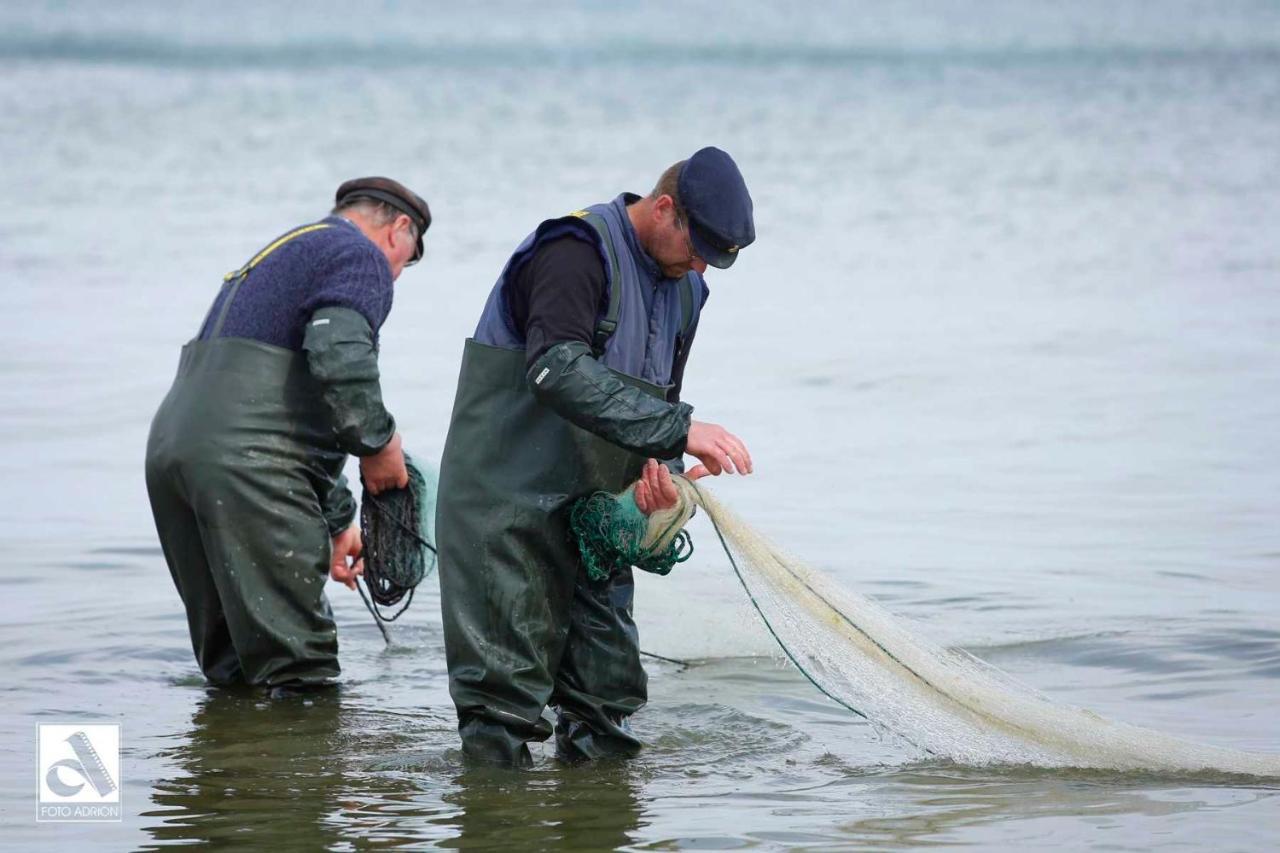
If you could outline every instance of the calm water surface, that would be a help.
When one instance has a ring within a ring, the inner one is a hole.
[[[700,416],[738,431],[753,449],[756,477],[716,483],[718,495],[780,544],[918,623],[922,632],[974,652],[1063,702],[1222,745],[1280,752],[1280,439],[1280,7],[1268,2],[1178,3],[826,3],[785,10],[769,4],[647,4],[622,11],[596,3],[498,4],[482,15],[414,4],[376,5],[356,16],[343,5],[34,2],[0,8],[0,269],[6,311],[0,387],[5,564],[0,573],[0,845],[7,849],[142,849],[195,842],[302,850],[432,846],[588,849],[977,847],[982,849],[1269,850],[1280,841],[1280,783],[937,765],[830,703],[773,655],[703,522],[692,527],[699,554],[668,578],[642,578],[637,613],[645,648],[692,664],[653,663],[650,706],[634,719],[649,748],[630,764],[566,769],[546,758],[529,774],[467,771],[458,758],[433,578],[386,648],[356,597],[331,584],[342,644],[343,688],[311,704],[208,691],[199,680],[147,509],[141,462],[148,421],[223,274],[288,226],[322,215],[337,183],[356,174],[390,173],[424,192],[436,215],[424,263],[404,274],[383,340],[384,387],[412,451],[439,455],[462,343],[506,254],[539,219],[650,185],[664,166],[709,143],[738,158],[756,199],[759,240],[730,272],[717,273],[685,387]],[[123,822],[91,826],[35,823],[35,725],[52,721],[117,721],[123,726]]]

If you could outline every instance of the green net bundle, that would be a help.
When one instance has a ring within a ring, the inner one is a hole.
[[[696,503],[696,492],[692,483],[683,477],[672,477],[680,497],[674,507],[645,516],[636,505],[634,494],[635,484],[620,493],[597,492],[576,502],[571,510],[570,527],[591,580],[604,580],[616,571],[632,567],[660,575],[667,575],[675,565],[689,559],[693,552],[692,538],[683,528],[693,513]]]
[[[369,608],[380,621],[394,621],[409,607],[416,587],[436,565],[436,549],[434,539],[434,523],[438,476],[430,466],[423,466],[406,454],[404,458],[410,481],[405,488],[384,491],[376,496],[365,489],[361,502],[360,521],[363,543],[364,579],[374,604]],[[391,607],[403,601],[403,606],[391,616],[383,615],[376,606]]]

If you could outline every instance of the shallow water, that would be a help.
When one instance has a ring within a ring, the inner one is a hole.
[[[731,271],[717,274],[685,388],[700,415],[739,432],[754,451],[756,477],[716,484],[717,495],[774,540],[947,643],[973,652],[1061,702],[1221,746],[1280,752],[1280,527],[1280,346],[1280,157],[1280,13],[1272,3],[1185,3],[824,4],[783,12],[767,4],[638,6],[634,11],[560,3],[542,17],[509,3],[484,16],[392,4],[356,19],[335,3],[301,18],[291,5],[35,3],[0,7],[0,175],[11,199],[0,211],[0,263],[8,314],[0,384],[5,566],[0,571],[0,838],[5,847],[146,848],[195,840],[301,849],[506,843],[523,848],[924,847],[1261,850],[1280,838],[1278,787],[1237,781],[933,764],[827,701],[771,653],[704,521],[695,518],[696,557],[667,578],[642,578],[637,613],[645,648],[697,664],[651,666],[651,703],[634,721],[650,748],[627,766],[564,769],[547,760],[525,776],[467,772],[458,761],[432,580],[386,649],[356,597],[333,585],[345,679],[339,696],[309,705],[209,693],[196,677],[177,600],[153,536],[140,469],[147,422],[221,277],[272,236],[323,211],[334,186],[354,174],[391,173],[425,193],[436,216],[424,263],[403,275],[382,345],[387,398],[413,451],[439,454],[461,347],[506,252],[541,218],[650,184],[665,165],[710,142],[733,152],[753,189],[760,239]],[[35,723],[113,720],[123,724],[123,823],[88,826],[35,823]]]

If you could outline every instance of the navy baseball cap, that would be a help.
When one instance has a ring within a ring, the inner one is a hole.
[[[752,201],[737,165],[727,153],[715,147],[705,147],[694,153],[682,166],[677,183],[680,205],[687,214],[692,245],[697,254],[710,265],[722,269],[730,267],[736,259],[739,250],[751,244],[755,238]]]

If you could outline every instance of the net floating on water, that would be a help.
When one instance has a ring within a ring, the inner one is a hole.
[[[823,573],[783,553],[726,508],[707,489],[691,485],[691,499],[704,509],[716,530],[738,578],[762,620],[785,654],[820,691],[847,709],[935,757],[971,765],[1007,764],[1171,773],[1233,774],[1280,779],[1280,754],[1249,752],[1202,744],[1151,729],[1108,720],[1088,710],[1060,704],[967,653],[937,646],[868,598],[841,586]]]

